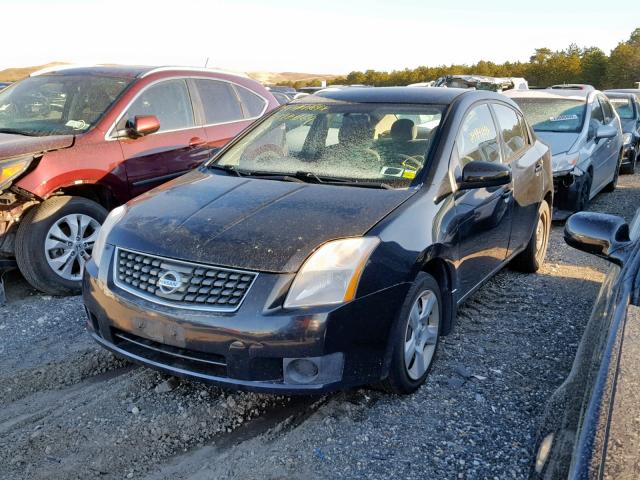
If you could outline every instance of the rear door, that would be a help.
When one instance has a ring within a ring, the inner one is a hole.
[[[458,229],[458,272],[460,289],[459,298],[467,294],[477,286],[488,276],[500,267],[507,255],[512,221],[512,184],[497,187],[462,190],[455,193],[455,205]],[[471,108],[466,114],[457,137],[451,164],[454,177],[459,179],[464,166],[471,161],[478,160],[501,163],[502,157],[498,134],[490,108],[486,103]]]
[[[117,124],[116,128],[118,132],[123,132],[128,121],[139,115],[154,115],[159,119],[160,127],[158,132],[142,137],[134,139],[119,135],[119,141],[122,148],[131,195],[135,196],[184,173],[196,167],[208,158],[204,128],[196,125],[193,108],[185,79],[166,79],[148,86],[135,98]]]
[[[515,250],[526,245],[530,238],[538,217],[538,210],[544,187],[543,168],[543,157],[532,147],[527,126],[521,114],[507,104],[492,104],[499,130],[504,162],[511,167],[513,182],[513,221],[508,256]]]
[[[198,114],[204,127],[208,147],[214,152],[223,146],[265,112],[268,104],[267,100],[250,90],[234,83],[218,79],[196,78],[190,81],[196,93],[194,98],[198,104]]]

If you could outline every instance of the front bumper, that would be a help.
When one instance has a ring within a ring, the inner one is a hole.
[[[554,193],[554,207],[553,220],[563,220],[576,211],[581,190],[586,179],[586,175],[577,167],[571,170],[553,173]]]
[[[115,286],[110,275],[98,277],[98,270],[94,262],[89,262],[85,270],[83,285],[83,296],[88,315],[88,330],[98,343],[119,356],[170,374],[213,383],[234,389],[268,392],[312,394],[375,383],[387,374],[390,330],[410,285],[400,284],[337,307],[289,311],[279,307],[267,309],[271,299],[283,295],[292,276],[260,273],[238,311],[231,313],[195,311],[160,305],[138,297]],[[318,368],[318,375],[310,381],[298,381],[289,372],[289,365],[295,360],[311,360]]]

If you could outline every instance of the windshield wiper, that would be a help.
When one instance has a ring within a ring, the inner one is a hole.
[[[231,165],[227,165],[211,164],[205,168],[219,170],[236,175],[236,176],[240,177],[244,176],[243,174],[238,171],[235,167]]]
[[[20,130],[16,129],[6,128],[0,128],[0,133],[15,134],[26,136],[38,136],[37,133]]]
[[[348,180],[343,178],[320,176],[312,172],[304,171],[297,171],[294,176],[297,178],[316,181],[314,183],[350,186],[366,188],[370,188],[393,189],[393,187],[383,182],[374,182],[368,181],[364,182]]]

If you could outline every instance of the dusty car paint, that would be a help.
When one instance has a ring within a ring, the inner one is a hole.
[[[438,277],[444,297],[443,332],[450,332],[458,304],[519,253],[531,238],[541,201],[553,199],[549,149],[533,137],[531,147],[510,165],[514,180],[506,185],[462,191],[455,187],[460,168],[450,162],[458,128],[470,109],[485,102],[514,106],[508,99],[496,93],[450,89],[390,89],[356,89],[322,93],[328,101],[403,103],[431,102],[450,105],[427,161],[431,168],[425,169],[408,189],[388,190],[239,178],[230,173],[201,169],[130,202],[128,212],[109,234],[101,265],[89,262],[84,277],[84,300],[89,313],[89,329],[98,343],[125,357],[176,375],[189,376],[243,389],[296,392],[317,392],[376,382],[387,374],[397,313],[416,275],[423,269]],[[232,313],[187,311],[147,301],[117,287],[114,282],[114,252],[116,247],[189,261],[257,271],[257,277],[240,308]],[[365,234],[380,239],[361,276],[354,300],[344,304],[290,309],[282,304],[301,262],[316,248],[328,240]],[[316,357],[337,354],[345,356],[341,378],[328,383],[297,385],[282,383],[282,361],[294,357]],[[209,370],[161,357],[151,358],[135,348],[127,335],[186,351],[198,351],[219,365]]]

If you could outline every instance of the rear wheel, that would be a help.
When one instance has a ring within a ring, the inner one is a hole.
[[[430,370],[437,348],[442,320],[442,303],[440,289],[437,282],[431,275],[421,272],[408,293],[400,313],[392,340],[392,358],[388,377],[384,380],[383,385],[386,390],[399,394],[408,394],[413,392],[423,384]]]
[[[21,222],[16,235],[16,259],[19,267],[26,280],[35,288],[51,295],[66,295],[80,292],[82,276],[85,264],[90,257],[100,226],[106,217],[107,211],[97,203],[81,197],[56,196],[31,209]]]
[[[513,268],[526,273],[533,273],[537,272],[544,262],[548,245],[551,226],[551,214],[549,204],[544,200],[539,207],[538,220],[532,236],[525,249],[513,259],[512,264]]]

